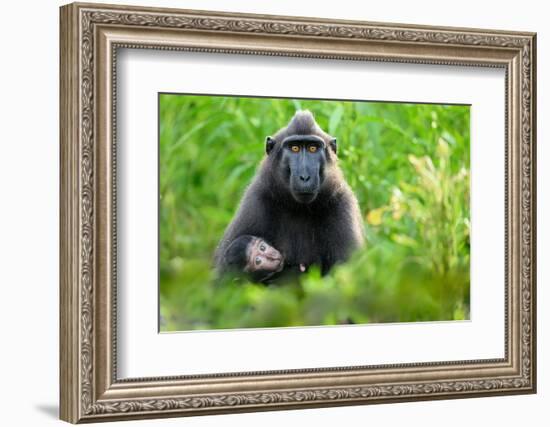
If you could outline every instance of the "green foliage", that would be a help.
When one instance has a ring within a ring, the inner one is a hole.
[[[469,107],[463,106],[196,96],[162,94],[160,100],[160,268],[161,331],[198,329],[323,325],[346,323],[429,321],[469,318],[469,170],[470,158]],[[217,243],[236,210],[238,202],[264,154],[265,139],[287,123],[297,109],[311,109],[320,126],[338,138],[340,165],[359,202],[365,223],[366,247],[323,278],[315,268],[291,283],[269,286],[235,281],[215,283],[212,270],[212,256]]]

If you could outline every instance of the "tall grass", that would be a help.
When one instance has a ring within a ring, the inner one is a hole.
[[[375,322],[397,322],[464,319],[469,317],[469,166],[470,162],[469,107],[463,106],[197,96],[162,94],[160,98],[160,266],[161,330],[317,325]],[[238,282],[215,284],[211,268],[212,255],[216,245],[235,212],[238,202],[264,154],[264,139],[287,123],[297,109],[308,109],[313,112],[320,126],[338,138],[340,165],[358,199],[365,223],[366,247],[324,278],[314,268],[294,283],[272,286]]]

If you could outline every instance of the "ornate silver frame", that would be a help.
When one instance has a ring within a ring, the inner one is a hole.
[[[532,33],[418,26],[347,21],[89,4],[73,4],[61,7],[60,135],[61,139],[60,349],[61,419],[74,423],[83,422],[266,410],[482,396],[500,394],[535,393],[536,387],[535,294],[536,263],[535,103],[536,35]],[[502,67],[506,72],[506,174],[504,178],[506,187],[505,355],[504,359],[241,373],[165,378],[116,379],[116,256],[116,206],[114,132],[116,124],[115,106],[117,47],[160,49],[337,59]]]

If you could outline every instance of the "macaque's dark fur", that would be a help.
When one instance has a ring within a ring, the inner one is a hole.
[[[235,217],[228,227],[216,250],[215,261],[217,269],[223,271],[223,253],[232,241],[242,235],[251,235],[261,237],[285,256],[285,271],[295,271],[300,264],[305,266],[318,265],[325,275],[335,263],[342,262],[348,258],[352,251],[363,244],[362,221],[356,197],[346,182],[339,167],[336,152],[336,140],[320,129],[309,111],[298,111],[287,126],[279,131],[271,138],[267,139],[266,146],[267,156],[263,159],[253,180],[245,192]],[[282,141],[290,135],[316,135],[324,140],[324,158],[320,166],[324,177],[317,198],[310,203],[300,203],[294,199],[284,178],[288,173],[281,164],[282,150]]]

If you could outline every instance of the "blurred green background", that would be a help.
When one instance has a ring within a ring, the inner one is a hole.
[[[199,329],[325,325],[355,323],[460,320],[469,318],[470,146],[470,110],[468,106],[252,98],[159,94],[160,148],[160,331],[173,331]],[[340,165],[359,202],[365,226],[366,247],[346,263],[334,269],[324,278],[314,268],[292,283],[268,286],[240,281],[215,282],[212,267],[212,258],[216,245],[233,216],[243,193],[264,154],[264,138],[287,124],[297,109],[310,109],[323,129],[338,138]]]

